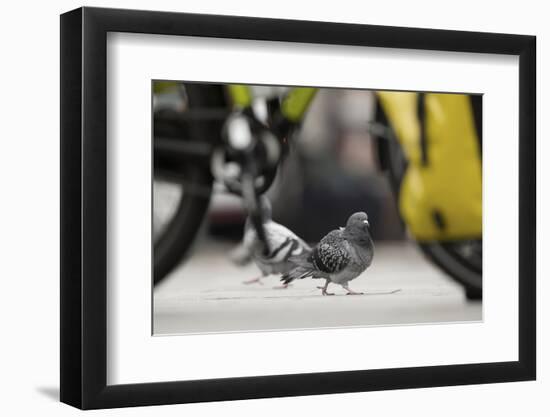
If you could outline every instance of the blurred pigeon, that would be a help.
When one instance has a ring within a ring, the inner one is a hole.
[[[271,204],[266,197],[260,197],[260,204],[269,253],[265,253],[264,246],[258,237],[255,229],[250,218],[247,219],[245,224],[243,242],[232,252],[232,258],[235,263],[243,265],[253,259],[263,275],[259,277],[243,283],[250,284],[256,282],[260,282],[261,278],[265,277],[272,274],[284,274],[296,266],[287,260],[291,257],[300,256],[311,251],[311,247],[289,229],[284,226],[273,221],[272,216]],[[289,284],[284,284],[285,288]]]
[[[326,279],[325,285],[321,287],[323,295],[334,295],[326,291],[330,282],[341,285],[346,290],[348,295],[361,294],[350,289],[347,283],[357,277],[370,266],[374,255],[374,245],[370,233],[367,213],[357,212],[350,216],[345,227],[330,232],[315,246],[311,252],[290,258],[291,262],[295,264],[294,268],[282,276],[281,281],[286,284],[296,279],[302,279],[308,277]]]

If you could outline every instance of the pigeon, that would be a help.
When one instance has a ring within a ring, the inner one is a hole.
[[[363,294],[352,290],[348,286],[349,281],[355,279],[371,265],[374,255],[374,246],[370,232],[370,227],[367,214],[363,212],[357,212],[350,216],[345,227],[334,230],[327,234],[309,253],[292,257],[288,260],[294,264],[294,268],[282,275],[281,280],[284,284],[288,284],[294,280],[308,277],[317,278],[324,278],[326,281],[324,286],[318,288],[322,290],[322,295],[335,295],[326,291],[330,282],[339,284],[346,290],[348,295]]]
[[[246,220],[245,224],[243,241],[233,252],[233,261],[238,264],[245,264],[252,259],[262,273],[260,277],[243,282],[249,284],[257,282],[261,283],[261,279],[269,275],[278,274],[276,275],[284,274],[290,271],[295,265],[289,261],[289,258],[303,255],[311,251],[311,247],[293,232],[284,226],[272,220],[272,215],[271,202],[264,195],[260,199],[260,207],[264,221],[263,223],[269,252],[265,253],[264,246],[258,236],[250,218]],[[288,284],[282,286],[286,288]]]

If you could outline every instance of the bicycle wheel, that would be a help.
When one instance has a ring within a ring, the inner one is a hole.
[[[193,243],[206,214],[212,191],[213,181],[209,165],[209,160],[212,148],[219,141],[224,116],[227,112],[227,102],[221,85],[197,84],[181,84],[179,93],[183,102],[178,110],[165,109],[154,113],[154,171],[153,194],[153,223],[152,227],[154,264],[153,281],[155,285],[162,281],[185,257]]]
[[[431,262],[441,269],[453,279],[463,286],[467,298],[473,300],[482,300],[482,239],[469,239],[467,240],[417,242],[421,250]],[[395,135],[381,107],[378,102],[375,118],[378,124],[390,127],[387,137],[378,139],[380,158],[382,167],[388,171],[394,195],[397,201],[402,180],[407,168],[407,160]]]
[[[468,299],[477,300],[482,299],[482,239],[474,240],[462,240],[443,242],[436,241],[427,243],[420,243],[420,247],[430,260],[461,284],[464,288]]]

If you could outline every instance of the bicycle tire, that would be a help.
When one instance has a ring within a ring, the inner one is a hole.
[[[205,218],[210,201],[212,191],[213,179],[208,165],[187,160],[182,162],[175,169],[175,174],[168,179],[181,185],[184,191],[180,198],[173,216],[164,228],[164,230],[153,244],[153,284],[157,285],[177,266],[184,260],[190,249]],[[227,104],[222,86],[213,84],[191,84],[185,84],[185,90],[189,109],[196,110],[226,107]],[[219,141],[222,121],[202,119],[186,121],[188,130],[193,137],[208,141]],[[185,193],[185,187],[191,185],[202,191],[199,193]],[[162,174],[161,169],[155,165],[154,174],[155,178],[160,178]]]

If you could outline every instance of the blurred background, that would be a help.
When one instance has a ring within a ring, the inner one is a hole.
[[[271,277],[258,284],[246,285],[242,282],[259,274],[255,265],[237,266],[231,260],[231,255],[243,237],[243,229],[247,214],[241,197],[232,192],[214,175],[213,158],[225,121],[235,108],[224,86],[208,84],[198,85],[158,81],[153,84],[155,175],[153,186],[153,232],[156,257],[162,257],[162,243],[168,241],[176,259],[172,268],[154,281],[154,334],[257,330],[481,320],[481,303],[470,301],[481,299],[481,281],[475,293],[435,262],[430,252],[433,240],[421,242],[410,234],[400,211],[398,189],[403,173],[396,179],[396,169],[388,173],[388,149],[403,148],[392,136],[396,130],[388,126],[387,115],[381,114],[381,100],[374,91],[321,88],[317,91],[303,120],[288,138],[290,149],[280,165],[273,182],[266,192],[273,205],[273,218],[293,231],[306,241],[314,244],[331,230],[344,225],[350,214],[360,210],[368,213],[376,249],[373,266],[353,283],[368,295],[352,301],[349,297],[334,297],[330,300],[321,297],[315,281],[303,280],[284,290],[276,289],[279,277]],[[437,246],[461,261],[465,258],[478,263],[481,278],[481,239],[439,240]],[[252,86],[253,97],[252,112],[260,120],[268,120],[272,105],[288,92],[289,88]],[[184,213],[188,218],[179,237],[167,237],[175,228],[173,219],[183,215],[178,214],[186,198],[192,200]],[[405,170],[409,162],[404,154],[399,153],[399,170]],[[203,105],[197,110],[190,104],[193,100]],[[296,320],[295,303],[302,312]],[[237,169],[229,163],[226,170]]]
[[[392,195],[388,178],[377,166],[376,146],[367,129],[367,124],[373,120],[375,106],[372,92],[364,91],[321,89],[313,101],[299,134],[293,139],[294,145],[268,195],[273,203],[274,219],[288,227],[308,242],[318,242],[326,233],[328,228],[342,226],[349,215],[356,211],[366,211],[371,219],[373,234],[376,240],[401,240],[405,238],[404,229],[397,212],[395,200]],[[238,197],[216,193],[209,209],[207,229],[217,238],[239,240],[242,236],[243,225],[246,214]]]

